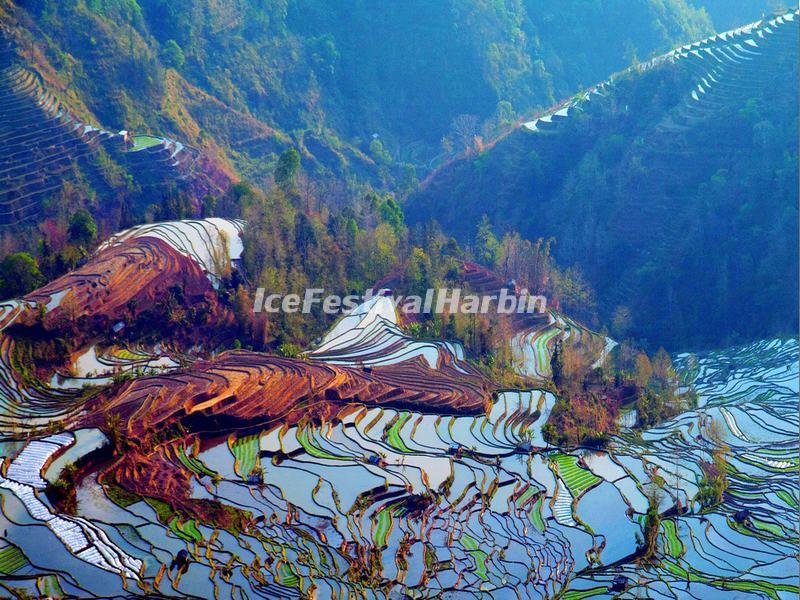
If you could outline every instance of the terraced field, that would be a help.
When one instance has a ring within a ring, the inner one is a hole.
[[[462,156],[432,173],[406,201],[408,220],[415,225],[434,219],[451,235],[464,242],[474,239],[475,225],[485,212],[496,232],[519,231],[522,237],[558,239],[555,255],[562,264],[579,264],[598,294],[598,309],[609,326],[614,308],[621,305],[642,316],[636,335],[670,347],[714,347],[714,330],[738,326],[736,304],[748,302],[765,288],[736,286],[742,300],[713,293],[720,268],[702,269],[703,255],[737,261],[738,249],[710,243],[698,252],[704,231],[716,228],[710,217],[725,214],[722,209],[703,214],[696,211],[698,190],[723,173],[740,173],[728,182],[740,191],[720,193],[719,202],[734,214],[743,206],[762,206],[755,213],[775,224],[783,207],[796,205],[796,139],[776,133],[795,130],[796,97],[799,13],[796,6],[790,11],[677,48],[665,55],[636,64],[540,113],[475,154]],[[776,125],[776,132],[767,136],[777,155],[791,156],[786,185],[760,179],[761,154],[750,131],[756,123]],[[653,279],[666,280],[676,257],[684,253],[698,262],[678,267],[681,285],[666,309],[660,308],[661,291],[649,293],[650,279],[642,275],[655,265]],[[776,304],[768,311],[778,321],[772,329],[761,328],[757,311],[743,316],[739,333],[752,340],[763,331],[781,331],[782,322],[795,321],[792,305],[784,318],[775,298],[792,298],[790,292],[764,295]],[[754,246],[782,256],[783,264],[792,265],[795,235],[774,250],[767,235]],[[718,319],[703,317],[705,308],[715,302],[730,303]],[[744,234],[754,220],[734,224],[729,240]],[[753,123],[745,122],[756,106],[760,107]],[[525,362],[535,364],[533,349]],[[771,185],[775,194],[761,195]]]
[[[569,117],[591,109],[593,102],[600,103],[618,79],[633,71],[643,72],[667,63],[678,64],[693,73],[693,88],[686,90],[686,100],[662,127],[664,131],[687,130],[690,124],[715,111],[720,103],[730,101],[732,97],[747,97],[748,92],[758,88],[762,81],[764,66],[797,37],[797,22],[800,12],[795,11],[757,22],[686,45],[637,65],[602,82],[542,113],[522,126],[530,132],[552,132]]]
[[[0,431],[7,433],[32,430],[75,415],[82,407],[81,390],[86,386],[101,386],[110,383],[113,377],[123,373],[142,374],[168,371],[194,358],[164,344],[131,347],[115,345],[99,347],[92,341],[94,336],[107,333],[130,317],[130,306],[136,306],[139,311],[151,308],[166,295],[170,287],[180,284],[185,297],[196,302],[205,300],[218,280],[219,270],[233,268],[241,252],[241,223],[221,219],[170,222],[131,229],[114,236],[100,247],[93,258],[82,267],[19,299],[0,304]],[[13,338],[3,333],[8,327],[35,323],[40,315],[43,327],[57,331],[66,319],[82,324],[81,331],[86,335],[87,345],[74,354],[70,368],[54,374],[49,381],[40,381],[31,375],[29,366],[21,364]]]
[[[298,359],[241,349],[224,351],[235,313],[221,285],[241,261],[243,221],[216,218],[141,225],[114,235],[77,269],[0,309],[0,595],[23,597],[325,598],[697,598],[736,597],[786,599],[800,596],[798,573],[800,436],[797,340],[774,339],[699,356],[674,357],[684,383],[699,391],[699,406],[650,429],[634,431],[635,412],[622,414],[620,431],[604,451],[552,447],[541,436],[555,404],[549,363],[556,343],[592,346],[594,365],[601,365],[616,343],[555,310],[508,316],[514,354],[529,389],[498,389],[455,342],[413,339],[403,331],[393,300],[379,293],[348,314]],[[38,73],[25,67],[0,23],[0,227],[35,219],[63,182],[102,176],[96,158],[104,152],[135,175],[140,188],[188,180],[197,172],[198,151],[159,135],[115,133],[79,121],[61,104]],[[678,133],[712,112],[722,96],[746,98],[759,84],[759,68],[790,45],[799,14],[791,12],[683,47],[634,68],[644,72],[666,63],[687,67],[692,82],[683,100],[656,125],[658,134]],[[521,125],[525,140],[542,140],[570,119],[607,101],[618,75]],[[721,504],[703,507],[698,498],[709,462],[716,451],[724,452],[727,486]],[[465,288],[487,295],[516,285],[469,261],[460,268]],[[37,370],[33,341],[18,333],[62,339],[64,360],[48,371]],[[170,333],[169,342],[126,337],[144,314]],[[653,508],[661,516],[654,559],[641,561],[645,523]]]
[[[111,133],[80,122],[69,115],[53,94],[46,90],[38,74],[26,68],[17,61],[14,48],[4,31],[0,28],[0,96],[0,200],[0,225],[18,224],[36,217],[39,213],[43,198],[61,188],[63,180],[75,179],[76,163],[97,179],[98,185],[103,182],[91,160],[102,143],[112,145],[121,139],[114,140]]]
[[[682,377],[700,392],[699,408],[638,435],[623,427],[606,452],[549,448],[540,435],[556,399],[541,389],[491,393],[458,344],[410,339],[402,332],[391,300],[379,294],[342,319],[303,359],[286,359],[240,350],[179,369],[168,363],[160,374],[138,377],[84,404],[76,388],[56,389],[22,377],[7,340],[3,365],[2,524],[0,584],[41,594],[107,597],[137,592],[169,596],[234,597],[367,597],[477,594],[525,597],[608,597],[622,576],[631,596],[708,598],[730,591],[765,598],[795,598],[798,488],[798,342],[775,340],[698,357],[675,356]],[[38,304],[54,315],[71,294],[87,294],[87,313],[111,315],[128,300],[113,290],[125,278],[98,276],[98,266],[117,259],[129,266],[145,255],[162,265],[166,255],[206,291],[218,276],[213,258],[223,248],[228,261],[237,257],[237,245],[225,242],[241,225],[214,220],[143,227],[116,236],[83,270],[4,307],[3,324],[15,323]],[[519,326],[536,370],[548,361],[552,340],[586,340],[597,336],[557,312]],[[728,488],[723,505],[705,511],[696,500],[702,469],[720,429],[729,448]],[[76,515],[60,512],[52,488],[67,465],[102,455],[111,438],[129,439],[122,455],[89,468],[77,487]],[[106,367],[151,364],[153,348],[89,348],[76,356],[77,376],[107,377]],[[635,561],[650,489],[660,487],[659,561],[643,565]],[[71,431],[19,436],[20,429],[69,422]],[[108,289],[104,303],[96,302],[92,280]],[[601,361],[613,342],[597,339]],[[119,415],[119,428],[108,430],[108,415]]]
[[[548,379],[551,375],[551,360],[556,341],[560,340],[564,344],[588,344],[598,349],[592,355],[594,366],[600,366],[610,351],[617,345],[616,341],[593,332],[565,316],[553,311],[547,311],[548,321],[544,324],[538,324],[532,327],[525,326],[512,338],[511,345],[519,373],[533,379]]]
[[[90,184],[93,190],[110,197],[117,193],[125,193],[123,186],[114,184],[105,171],[108,161],[114,161],[116,168],[126,170],[144,190],[167,184],[188,185],[199,192],[219,191],[217,180],[225,177],[208,163],[198,150],[171,139],[148,135],[129,135],[127,131],[110,131],[82,121],[73,115],[48,87],[43,77],[20,58],[12,34],[0,23],[0,227],[13,226],[36,219],[41,215],[44,200],[56,194],[66,182]]]
[[[156,239],[166,242],[172,249],[196,261],[214,283],[241,258],[243,247],[242,239],[243,221],[218,218],[164,222],[137,226],[114,235],[98,248],[98,253],[131,240]]]
[[[560,454],[555,454],[552,459],[552,463],[556,472],[563,480],[573,495],[579,497],[589,489],[600,482],[600,478],[581,466],[577,457]]]
[[[194,501],[213,500],[247,515],[245,524],[234,531],[170,508],[162,501],[100,486],[95,477],[84,478],[78,490],[79,518],[58,515],[25,489],[43,486],[40,473],[72,438],[69,434],[34,442],[4,442],[3,453],[12,459],[1,488],[6,534],[9,567],[31,589],[61,589],[66,594],[106,596],[139,589],[171,596],[236,597],[302,597],[313,590],[319,597],[458,594],[577,598],[612,595],[614,579],[625,578],[629,596],[715,598],[727,590],[768,598],[794,598],[798,592],[795,550],[798,540],[796,512],[798,342],[775,340],[700,357],[698,362],[680,354],[675,360],[701,392],[700,407],[638,436],[623,431],[606,452],[560,451],[545,445],[540,434],[555,400],[550,393],[536,390],[498,393],[482,415],[449,414],[345,399],[316,420],[266,422],[260,430],[207,432],[188,444],[160,446],[159,459],[189,484]],[[378,297],[343,319],[310,355],[312,365],[350,369],[371,377],[382,369],[405,369],[406,362],[464,375],[470,371],[455,348],[403,338],[387,299]],[[712,440],[711,422],[722,425],[731,450],[728,494],[723,505],[704,512],[694,499]],[[660,512],[673,514],[662,522],[658,563],[636,564],[637,539],[653,481],[661,486]],[[96,555],[59,536],[60,522],[76,524]],[[31,545],[55,534],[62,551],[42,560]],[[21,535],[38,523],[47,524],[33,539]],[[364,356],[370,357],[371,373],[354,368]],[[169,566],[185,550],[187,565]],[[748,510],[749,518],[738,523],[735,513]],[[277,397],[266,389],[251,399]],[[677,503],[689,510],[675,516]],[[38,556],[34,567],[23,556]],[[252,361],[241,353],[242,367]]]
[[[464,374],[476,373],[465,361],[464,348],[459,344],[450,342],[413,340],[404,334],[400,328],[395,308],[390,299],[382,296],[375,296],[341,319],[336,325],[321,341],[319,345],[307,354],[310,358],[330,364],[353,366],[387,366],[421,358],[430,368],[435,369],[448,365]]]

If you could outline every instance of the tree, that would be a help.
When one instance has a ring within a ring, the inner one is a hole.
[[[477,228],[475,243],[475,252],[477,260],[481,263],[489,267],[493,267],[497,260],[500,249],[500,245],[493,231],[490,223],[488,217],[484,214]]]
[[[422,248],[414,247],[407,262],[406,269],[406,277],[409,294],[423,296],[426,290],[432,286],[431,277],[431,261]]]
[[[558,387],[562,385],[563,377],[562,344],[561,340],[556,340],[551,358],[551,371],[553,383]]]
[[[216,212],[219,201],[218,197],[208,194],[203,197],[202,204],[202,214],[204,218],[207,218],[216,216]]]
[[[398,238],[392,227],[385,223],[381,223],[372,231],[363,230],[359,232],[357,246],[357,255],[361,263],[360,270],[365,281],[374,281],[385,275],[396,261],[398,242]]]
[[[460,246],[455,238],[450,237],[442,248],[442,252],[443,256],[455,258],[460,260],[464,258],[464,253]]]
[[[563,307],[579,316],[587,316],[591,315],[595,307],[594,291],[585,279],[580,268],[576,265],[567,268],[562,272],[554,272],[554,294],[561,302]]]
[[[659,511],[659,507],[663,498],[663,492],[656,485],[652,485],[647,491],[648,507],[643,528],[644,532],[644,537],[641,549],[641,557],[643,561],[652,562],[656,557],[658,550],[658,538],[660,530],[661,522]]]
[[[537,239],[535,243],[522,238],[518,232],[508,232],[504,236],[499,248],[497,266],[502,276],[508,279],[513,279],[537,293],[543,291],[549,282],[552,269],[552,260],[550,256],[552,240]]]
[[[653,375],[653,368],[651,362],[644,352],[637,354],[635,366],[635,376],[634,378],[637,384],[641,387],[646,387]]]
[[[653,374],[660,382],[665,383],[673,379],[675,375],[671,359],[667,351],[663,347],[658,350],[653,359]]]
[[[498,125],[502,127],[508,125],[513,124],[515,119],[515,113],[512,104],[506,100],[500,100],[496,106],[495,112]]]
[[[230,241],[227,234],[224,231],[220,233],[219,242],[211,248],[211,258],[215,274],[224,281],[230,279],[232,266],[230,256]]]
[[[166,66],[174,68],[180,68],[185,63],[185,57],[182,49],[178,43],[173,39],[169,39],[165,44],[163,51],[162,58],[163,61]]]
[[[561,345],[562,377],[560,388],[573,396],[579,394],[589,374],[592,361],[593,353],[589,343],[571,343],[567,345]]]
[[[296,149],[292,147],[282,152],[278,160],[274,175],[275,180],[278,185],[283,188],[291,187],[299,170],[301,161],[300,156]]]
[[[457,333],[456,320],[454,314],[448,314],[446,325],[444,331],[444,339],[457,339]]]
[[[394,229],[395,233],[400,234],[404,224],[404,215],[402,209],[392,196],[388,195],[378,200],[377,209],[382,221],[386,222]]]
[[[402,192],[407,195],[415,190],[419,182],[417,176],[415,165],[408,163],[403,163],[401,167],[401,175],[399,184]]]
[[[310,249],[316,247],[318,242],[317,235],[311,220],[305,213],[299,212],[295,220],[294,235],[295,247],[304,261],[308,259]]]
[[[92,216],[86,209],[80,208],[70,218],[68,232],[70,241],[78,245],[85,246],[91,243],[95,238],[97,234],[97,226]]]
[[[728,486],[727,475],[727,455],[731,451],[725,440],[725,435],[719,420],[711,419],[707,431],[707,436],[713,447],[710,461],[701,461],[702,477],[698,487],[697,498],[704,509],[720,504],[723,500],[725,492]]]
[[[456,140],[456,145],[458,150],[467,150],[471,148],[478,133],[478,125],[479,121],[477,115],[461,114],[454,118],[451,124],[451,135],[452,139]]]
[[[629,339],[625,339],[613,350],[614,362],[615,368],[620,377],[625,378],[632,379],[635,373],[636,365],[636,361],[639,351],[633,341]]]
[[[64,332],[68,332],[77,333],[76,327],[78,319],[81,315],[82,308],[85,308],[80,304],[73,293],[69,292],[61,300],[58,307],[56,324],[57,328]]]
[[[370,143],[369,147],[370,153],[376,160],[380,164],[387,165],[391,163],[392,159],[390,154],[384,147],[380,139],[375,137]]]
[[[0,263],[0,287],[4,297],[16,297],[21,296],[35,289],[45,281],[41,273],[37,262],[31,255],[25,252],[9,254]]]

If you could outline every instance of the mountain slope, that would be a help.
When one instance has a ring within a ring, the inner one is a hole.
[[[646,56],[711,30],[706,16],[680,0],[593,4],[573,1],[546,8],[533,1],[408,3],[321,3],[298,0],[270,4],[248,0],[224,3],[153,0],[98,0],[64,3],[45,0],[15,3],[3,0],[4,20],[20,27],[34,61],[47,63],[58,76],[73,98],[107,127],[160,132],[228,159],[243,176],[256,180],[268,177],[277,153],[292,142],[301,148],[308,166],[339,174],[353,173],[379,182],[378,172],[392,163],[411,163],[419,168],[440,152],[439,139],[457,137],[450,124],[457,115],[474,115],[477,121],[459,134],[480,134],[481,121],[493,127],[574,90],[580,82],[593,80],[623,66],[631,55]],[[604,38],[592,33],[599,29],[609,31]]]
[[[739,24],[765,18],[775,11],[783,12],[791,7],[791,3],[780,0],[689,0],[689,4],[699,9],[701,8],[705,10],[717,30],[726,30],[735,27]]]
[[[684,47],[611,78],[530,121],[481,154],[464,157],[434,174],[408,202],[407,213],[418,221],[437,218],[446,229],[467,240],[484,212],[499,230],[512,226],[528,237],[556,236],[556,257],[561,264],[579,263],[600,295],[601,311],[609,322],[619,307],[632,309],[633,323],[617,332],[677,344],[716,345],[729,337],[752,336],[796,329],[797,279],[797,139],[797,12]]]

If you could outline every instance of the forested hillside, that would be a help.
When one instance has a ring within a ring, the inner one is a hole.
[[[480,216],[485,213],[498,231],[512,226],[528,237],[556,237],[555,255],[562,264],[578,264],[597,291],[601,315],[616,326],[615,335],[632,335],[678,346],[716,345],[722,341],[796,330],[797,282],[797,14],[685,48],[661,61],[628,71],[514,132],[489,150],[468,156],[436,173],[409,202],[408,214],[418,220],[435,219],[462,239],[471,239]]]
[[[385,167],[399,180],[412,177],[404,163],[423,168],[430,159],[484,135],[536,107],[541,107],[629,63],[708,33],[712,28],[704,13],[688,7],[684,0],[597,3],[561,2],[546,7],[532,1],[484,2],[406,2],[400,3],[237,0],[233,2],[170,0],[89,0],[70,2],[35,0],[14,3],[4,0],[4,19],[20,26],[22,37],[33,45],[30,58],[47,66],[72,99],[106,127],[158,131],[213,151],[248,178],[257,180],[270,174],[277,152],[292,143],[301,148],[309,164],[341,175],[353,173],[379,180],[378,171]]]

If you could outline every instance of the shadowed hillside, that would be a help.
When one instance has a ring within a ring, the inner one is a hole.
[[[673,345],[717,345],[729,339],[790,330],[796,325],[797,261],[797,12],[682,47],[617,75],[524,124],[484,153],[469,155],[435,173],[408,202],[407,213],[418,222],[433,218],[462,239],[472,239],[475,224],[485,212],[498,230],[513,226],[528,238],[556,236],[555,255],[561,264],[579,264],[598,293],[601,313],[607,322],[630,311],[633,319],[619,319],[617,334],[669,341]]]

